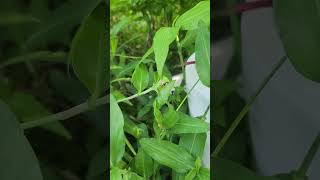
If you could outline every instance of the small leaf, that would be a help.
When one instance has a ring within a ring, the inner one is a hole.
[[[136,138],[138,138],[136,139],[140,138],[141,133],[141,129],[133,122],[130,120],[126,118],[124,122],[124,131],[129,134],[130,134]]]
[[[134,86],[138,91],[139,93],[141,92],[148,86],[149,82],[149,73],[146,66],[142,63],[138,65],[137,66],[132,76],[132,82]]]
[[[179,146],[168,141],[161,140],[152,138],[144,138],[139,141],[144,151],[156,161],[163,165],[167,166],[179,173],[185,173],[189,170],[193,168],[195,161],[191,154],[189,154],[186,150]]]
[[[157,97],[156,100],[157,105],[159,108],[165,104],[168,100],[169,96],[170,96],[172,91],[174,87],[174,83],[176,82],[172,81],[168,83],[163,86],[162,86],[158,89],[158,93],[159,92]]]
[[[0,156],[0,180],[22,179],[43,180],[41,172],[37,158],[31,146],[25,136],[22,130],[18,121],[14,115],[7,106],[0,99],[0,112],[1,116],[0,137],[0,147],[1,151]]]
[[[176,37],[178,32],[178,28],[165,27],[161,27],[156,33],[153,39],[153,48],[155,55],[155,59],[158,73],[161,78],[163,70],[163,69],[165,62],[167,58],[168,53],[170,44],[174,41]]]
[[[107,45],[108,44],[107,40],[106,17],[106,6],[104,3],[100,3],[90,15],[84,21],[81,25],[76,34],[73,40],[69,56],[73,66],[74,70],[78,77],[85,85],[92,94],[92,101],[94,102],[96,98],[100,96],[107,84],[107,57],[108,59],[107,50],[108,50]]]
[[[197,72],[201,81],[205,86],[210,87],[210,33],[208,29],[204,24],[202,21],[200,21],[195,43],[195,50],[196,68]]]
[[[206,25],[209,25],[210,23],[210,1],[201,1],[195,6],[191,9],[186,12],[179,17],[175,23],[175,27],[178,27],[183,29],[184,30],[192,30],[197,28],[200,20],[204,21]]]
[[[123,179],[132,180],[145,180],[145,179],[133,172],[128,172],[125,174],[124,175]]]
[[[116,90],[117,91],[113,91],[113,93],[112,93],[116,99],[117,100],[123,99],[127,97],[123,95],[120,91]],[[134,105],[128,100],[124,101],[122,101],[122,102],[127,104],[131,106]]]
[[[209,131],[209,124],[197,118],[192,117],[181,112],[178,112],[178,122],[176,122],[175,126],[169,129],[169,132],[174,134],[193,133],[204,133],[208,131]]]
[[[163,127],[167,129],[168,128],[169,128],[173,127],[176,123],[178,119],[178,117],[177,113],[172,105],[168,104],[168,110],[165,114],[164,112],[163,119]]]
[[[118,105],[113,95],[111,95],[110,98],[110,148],[111,146],[110,150],[110,159],[111,167],[116,166],[118,162],[122,159],[125,149],[124,129],[123,131],[124,124],[124,119],[121,110]]]
[[[280,37],[285,50],[288,57],[295,69],[305,77],[314,81],[320,82],[320,64],[319,60],[320,52],[320,22],[319,18],[320,14],[320,1],[318,0],[303,1],[299,0],[277,0],[273,2],[276,23],[278,27],[280,33]]]
[[[138,152],[135,158],[135,167],[138,173],[142,176],[146,178],[148,178],[153,175],[153,169],[150,167],[153,167],[153,161],[151,157],[145,153],[143,149],[141,148],[139,148]]]

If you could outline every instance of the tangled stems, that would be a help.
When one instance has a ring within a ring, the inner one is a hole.
[[[213,153],[212,156],[215,157],[217,156],[228,140],[236,128],[243,119],[245,116],[249,111],[252,105],[256,98],[257,98],[264,88],[272,78],[277,71],[282,65],[285,61],[286,61],[287,57],[282,57],[278,63],[277,63],[268,76],[264,79],[262,83],[259,87],[255,93],[249,100],[247,103],[243,108],[236,118],[230,126],[230,127],[218,144]]]

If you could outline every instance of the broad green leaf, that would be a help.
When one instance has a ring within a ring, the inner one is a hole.
[[[77,1],[68,1],[56,10],[53,13],[48,19],[45,24],[41,27],[27,39],[24,45],[26,49],[34,49],[44,45],[49,42],[54,41],[60,40],[66,36],[69,35],[70,31],[74,26],[79,24],[85,16],[86,16],[96,7],[100,0],[81,0]]]
[[[35,120],[42,118],[51,114],[46,108],[31,95],[24,93],[20,92],[16,92],[6,100],[7,104],[9,105],[12,110],[22,122],[27,122]],[[69,139],[72,139],[71,135],[67,129],[65,129],[61,122],[53,122],[55,123],[51,123],[40,126],[42,128]]]
[[[110,150],[110,159],[111,167],[116,166],[119,161],[121,160],[125,150],[124,129],[123,131],[124,123],[124,119],[121,110],[118,105],[113,95],[111,95],[110,98],[110,148],[111,146]]]
[[[89,163],[88,170],[86,175],[86,179],[89,180],[98,176],[102,174],[107,171],[107,148],[102,148],[93,156]]]
[[[124,179],[131,180],[145,180],[145,179],[133,172],[126,172],[128,173],[124,174]]]
[[[214,170],[212,175],[213,175],[212,179],[231,180],[237,179],[238,180],[278,180],[277,178],[271,177],[264,177],[256,175],[255,173],[241,165],[233,162],[229,160],[219,158],[215,158],[211,161],[213,161],[213,167],[212,167]]]
[[[193,157],[202,157],[204,149],[207,136],[206,133],[198,133],[194,134],[181,134],[179,142],[179,146],[183,147],[191,154],[195,156]]]
[[[201,81],[205,86],[210,87],[210,39],[210,34],[209,30],[204,24],[202,21],[200,21],[195,42],[195,50],[196,68],[197,72]]]
[[[0,26],[17,25],[31,23],[40,23],[40,20],[35,17],[34,17],[31,15],[26,14],[22,14],[15,12],[8,12],[6,13],[0,13]]]
[[[139,93],[141,92],[148,86],[149,82],[149,73],[147,67],[142,63],[141,63],[136,67],[131,79],[134,86],[138,91]]]
[[[169,128],[173,127],[176,123],[178,119],[178,113],[177,113],[172,105],[168,104],[168,110],[165,114],[164,112],[163,119],[163,123],[162,123],[164,128]]]
[[[0,64],[0,68],[5,68],[5,67],[19,63],[26,62],[35,61],[39,61],[58,62],[66,62],[67,56],[65,52],[59,52],[41,51],[37,51],[39,52],[34,52],[21,55],[9,59],[1,63]]]
[[[165,62],[167,58],[168,53],[170,44],[174,41],[178,33],[178,28],[165,27],[161,27],[156,33],[153,39],[153,49],[154,51],[156,64],[158,73],[161,78],[163,70],[163,69]]]
[[[210,180],[210,173],[209,169],[203,168],[201,167],[196,177],[195,176],[195,180]]]
[[[70,59],[75,72],[80,80],[81,80],[92,94],[92,101],[99,97],[107,85],[107,62],[108,54],[107,56],[108,44],[107,40],[106,13],[106,6],[104,3],[100,3],[96,8],[84,21],[81,25],[76,34],[73,40],[70,52]]]
[[[189,170],[193,168],[195,161],[191,154],[190,154],[183,148],[179,146],[168,141],[151,138],[144,138],[139,141],[144,151],[156,161],[163,165],[167,166],[179,173],[185,173]]]
[[[209,132],[209,124],[204,121],[197,118],[192,117],[181,112],[178,112],[178,120],[174,126],[168,130],[171,133],[175,134],[194,133],[206,133],[208,130]]]
[[[191,9],[186,12],[179,17],[175,23],[175,27],[178,27],[183,29],[184,30],[192,30],[197,29],[199,21],[201,20],[204,21],[207,26],[210,24],[210,1],[201,1],[195,6]]]
[[[154,103],[153,104],[153,110],[154,114],[155,122],[157,122],[158,126],[161,128],[163,128],[163,116],[161,112],[159,107],[158,106],[156,102]]]
[[[119,169],[115,167],[113,167],[112,169],[111,167],[110,174],[110,179],[115,180],[122,180],[122,175],[120,169]]]
[[[299,0],[277,0],[273,2],[276,22],[284,48],[286,52],[287,56],[293,65],[295,69],[305,77],[314,81],[320,82],[320,64],[319,60],[320,52],[320,22],[319,18],[320,14],[320,1],[318,0],[303,1]]]
[[[138,173],[142,176],[146,178],[148,178],[153,175],[153,169],[150,167],[153,167],[153,161],[151,157],[145,153],[143,149],[139,148],[138,152],[135,158],[135,168]]]
[[[22,179],[43,180],[41,172],[37,158],[31,146],[25,136],[22,130],[18,121],[14,115],[10,110],[7,105],[0,100],[0,112],[1,116],[0,118],[1,122],[0,129],[0,147],[1,151],[0,156],[0,180],[10,180],[14,179],[18,180]]]

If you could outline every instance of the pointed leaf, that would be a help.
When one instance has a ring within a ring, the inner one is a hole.
[[[153,39],[153,49],[155,54],[155,58],[157,69],[158,72],[160,77],[162,76],[163,69],[168,53],[170,44],[174,41],[176,37],[178,32],[178,28],[165,27],[161,27],[156,33]]]
[[[0,156],[0,180],[23,179],[42,180],[41,172],[37,158],[31,146],[25,136],[22,130],[18,121],[14,115],[7,106],[0,99],[0,112],[1,116],[0,118],[1,122],[0,129],[0,147],[1,151]]]
[[[209,132],[209,124],[204,121],[197,118],[192,117],[181,112],[178,112],[178,122],[176,122],[175,126],[169,129],[169,132],[174,134],[193,133],[206,133],[208,130]]]
[[[139,93],[141,92],[148,86],[149,82],[149,73],[146,66],[142,63],[140,63],[135,69],[135,70],[132,76],[132,82],[134,86],[138,91]]]
[[[201,20],[205,22],[207,26],[210,24],[210,1],[202,1],[197,4],[197,5],[180,16],[175,23],[175,27],[177,27],[181,28],[185,30],[192,30],[197,28],[198,26],[199,21]]]
[[[208,29],[201,20],[198,26],[200,26],[198,30],[196,39],[195,44],[195,50],[196,68],[197,72],[201,81],[205,86],[210,87],[210,33]]]
[[[193,168],[195,161],[191,154],[188,153],[184,148],[180,147],[179,146],[168,141],[161,140],[152,138],[144,138],[139,141],[144,151],[156,161],[163,165],[167,166],[179,173],[184,173]]]
[[[106,6],[104,3],[100,3],[90,15],[84,21],[81,26],[78,30],[73,40],[69,56],[73,66],[74,70],[78,77],[85,85],[92,94],[92,102],[99,96],[100,96],[104,89],[107,85],[106,79],[107,75],[107,57],[108,59],[107,50],[110,49],[106,46],[110,43],[107,42],[106,15]]]
[[[110,159],[111,167],[116,166],[118,162],[122,159],[125,149],[124,130],[123,131],[124,123],[124,119],[121,110],[118,105],[113,95],[111,95],[110,98],[110,148],[111,146],[110,150]]]
[[[138,152],[135,158],[135,167],[138,173],[142,176],[146,178],[149,178],[153,173],[153,169],[150,167],[153,167],[153,161],[151,157],[147,154],[146,154],[142,148],[139,148]]]

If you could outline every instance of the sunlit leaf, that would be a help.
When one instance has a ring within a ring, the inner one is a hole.
[[[136,66],[135,71],[134,70],[132,77],[132,82],[134,86],[138,91],[138,92],[142,92],[148,85],[149,81],[149,73],[146,66],[142,63]]]

